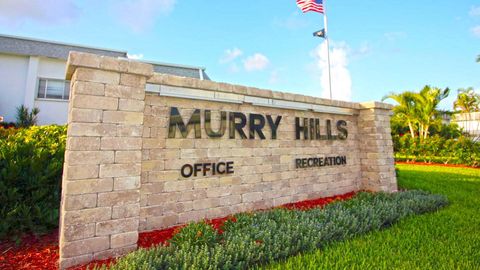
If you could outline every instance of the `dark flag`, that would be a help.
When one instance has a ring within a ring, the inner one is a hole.
[[[326,33],[325,29],[324,29],[317,31],[313,33],[313,36],[317,37],[326,38]]]

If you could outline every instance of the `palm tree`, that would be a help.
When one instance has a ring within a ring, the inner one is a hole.
[[[419,127],[419,134],[420,138],[426,139],[428,137],[429,131],[430,126],[436,121],[438,121],[440,114],[437,108],[440,102],[448,96],[450,91],[449,87],[443,90],[436,87],[432,87],[427,85],[421,90],[417,96],[417,108]]]
[[[468,87],[470,88],[463,89],[463,88],[458,90],[457,100],[454,103],[454,109],[458,109],[459,110],[463,113],[468,113],[475,112],[480,110],[480,95],[475,93],[473,87]]]
[[[475,93],[473,86],[465,89],[459,89],[458,92],[456,101],[454,103],[454,109],[460,111],[460,115],[457,115],[457,119],[461,119],[465,120],[465,125],[464,127],[467,134],[469,134],[473,131],[472,128],[472,113],[480,111],[480,94]]]
[[[408,126],[412,138],[415,138],[415,134],[417,122],[416,103],[416,95],[418,94],[411,92],[407,91],[399,94],[391,93],[382,98],[382,101],[389,99],[396,101],[399,104],[393,108],[395,117],[401,118],[405,121]]]

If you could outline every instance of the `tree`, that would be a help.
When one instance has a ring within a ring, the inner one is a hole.
[[[455,110],[459,110],[463,113],[469,113],[473,112],[480,111],[480,95],[475,93],[473,87],[468,87],[470,88],[463,89],[463,88],[458,90],[457,99],[454,103],[454,108]]]
[[[417,131],[420,138],[423,139],[427,138],[429,134],[429,130],[432,125],[441,121],[441,116],[437,108],[439,103],[448,96],[450,90],[447,88],[443,90],[439,88],[429,86],[425,86],[419,93],[408,91],[398,94],[392,93],[384,97],[382,100],[391,99],[397,102],[398,105],[394,107],[394,120],[401,120],[408,126],[412,138],[415,138]]]
[[[427,85],[416,95],[417,107],[416,105],[419,128],[419,136],[424,139],[428,137],[429,131],[430,126],[436,121],[441,121],[441,115],[437,109],[439,103],[449,95],[450,90],[451,89],[447,88],[443,90],[436,87],[432,87]]]
[[[480,62],[480,55],[478,55],[476,60],[479,64]]]
[[[27,127],[35,125],[37,121],[37,116],[39,112],[40,112],[38,108],[33,108],[30,112],[28,108],[23,105],[19,106],[21,107],[17,107],[17,113],[16,117],[17,121],[16,123],[18,127]]]
[[[461,113],[457,116],[457,120],[463,119],[465,125],[463,126],[467,134],[471,134],[475,128],[472,128],[472,120],[473,112],[480,112],[480,94],[475,93],[473,86],[465,89],[459,89],[458,92],[456,101],[454,103],[454,109],[459,111]],[[477,128],[478,130],[478,123]]]
[[[389,99],[396,101],[398,105],[394,107],[393,112],[394,110],[394,116],[396,119],[403,120],[407,123],[412,138],[415,138],[416,128],[417,123],[416,104],[416,93],[407,91],[400,94],[391,93],[388,95],[382,98],[382,101]]]

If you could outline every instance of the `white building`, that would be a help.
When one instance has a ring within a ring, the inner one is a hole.
[[[452,122],[457,123],[460,128],[462,128],[463,132],[467,133],[472,137],[477,140],[480,140],[480,112],[474,112],[470,113],[465,113],[455,114],[453,119]]]
[[[0,120],[3,116],[3,122],[16,122],[16,108],[23,105],[31,109],[35,107],[41,109],[38,118],[38,124],[42,125],[49,124],[66,124],[67,116],[69,93],[69,81],[65,81],[66,60],[70,51],[76,51],[92,53],[108,56],[123,58],[127,58],[127,52],[121,51],[48,41],[14,36],[0,35]],[[205,68],[153,62],[148,62],[153,64],[156,72],[201,79],[209,79],[205,72]]]

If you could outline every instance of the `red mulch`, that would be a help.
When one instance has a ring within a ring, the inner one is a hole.
[[[56,231],[47,235],[39,236],[26,236],[21,239],[21,243],[17,246],[16,244],[11,242],[5,243],[0,243],[0,269],[4,270],[27,269],[57,269],[57,261],[59,257],[58,240],[58,232]]]
[[[38,270],[39,269],[58,269],[57,262],[59,257],[58,238],[58,231],[50,234],[42,236],[28,236],[24,237],[18,247],[15,243],[9,242],[0,243],[0,269],[5,270],[28,269]],[[148,248],[159,245],[169,245],[168,240],[172,238],[174,234],[180,231],[183,226],[177,226],[171,228],[149,232],[139,233],[138,248]],[[346,200],[355,196],[356,192],[351,192],[346,194],[324,198],[304,201],[280,206],[287,209],[307,210],[317,207],[321,207],[332,202],[339,200]],[[234,217],[230,216],[229,217],[219,218],[207,221],[219,234],[223,233],[222,228],[223,224],[228,220],[236,221]],[[100,265],[114,263],[115,259],[110,259],[92,262],[87,265],[84,265],[73,268],[70,270],[85,270],[87,266],[91,269],[95,264]]]
[[[399,162],[395,162],[395,164],[412,165],[432,166],[448,167],[461,168],[467,168],[476,169],[480,169],[480,167],[475,167],[462,165],[450,164],[435,163],[417,162],[412,161],[408,162],[403,161]]]

